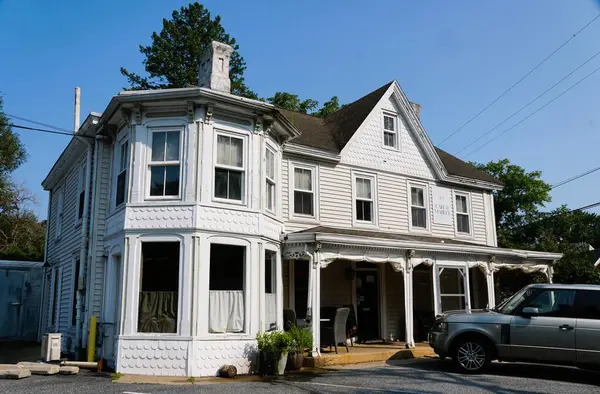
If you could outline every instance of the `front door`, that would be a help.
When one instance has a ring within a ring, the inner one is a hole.
[[[23,300],[23,292],[25,272],[14,270],[0,270],[0,338],[5,339],[16,339],[20,334],[21,316]]]
[[[574,363],[576,359],[575,336],[576,319],[574,315],[575,290],[563,289],[544,289],[533,294],[518,307],[512,320],[510,332],[511,354],[513,358],[546,361],[557,361],[561,363]],[[538,308],[538,316],[523,316],[522,311],[525,307]]]
[[[356,271],[356,292],[358,340],[362,342],[369,340],[380,339],[379,320],[379,312],[378,271]]]

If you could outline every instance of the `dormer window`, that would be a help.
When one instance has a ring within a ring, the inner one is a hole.
[[[396,120],[396,116],[389,114],[383,114],[384,134],[384,146],[396,149],[398,148],[398,138]]]

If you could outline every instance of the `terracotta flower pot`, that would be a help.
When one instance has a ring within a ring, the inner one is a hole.
[[[304,352],[290,352],[287,357],[287,363],[286,370],[293,371],[297,371],[301,369],[303,364],[304,356]]]

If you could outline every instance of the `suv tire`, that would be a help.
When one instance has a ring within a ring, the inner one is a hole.
[[[480,338],[466,337],[459,340],[454,348],[454,352],[452,354],[453,360],[460,372],[465,373],[473,374],[482,372],[491,362],[491,350],[486,342]]]

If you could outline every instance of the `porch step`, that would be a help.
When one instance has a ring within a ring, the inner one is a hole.
[[[351,352],[347,352],[344,347],[339,347],[339,354],[331,353],[323,353],[318,357],[305,357],[303,367],[321,367],[337,365],[355,364],[362,363],[415,358],[419,358],[436,355],[431,348],[427,346],[417,346],[416,348],[408,349],[397,347],[356,346],[349,348]]]

